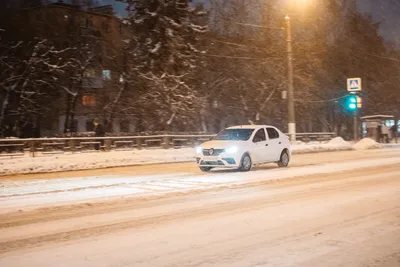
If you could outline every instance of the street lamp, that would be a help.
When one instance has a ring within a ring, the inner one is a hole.
[[[285,16],[286,28],[286,35],[287,47],[288,79],[288,92],[287,96],[288,102],[288,130],[289,136],[291,141],[296,141],[296,127],[295,118],[294,97],[293,74],[293,57],[292,42],[291,25],[291,21],[289,16]]]

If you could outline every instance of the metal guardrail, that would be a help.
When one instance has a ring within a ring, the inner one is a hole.
[[[75,137],[55,138],[7,139],[0,139],[0,156],[22,156],[29,155],[33,157],[38,155],[87,152],[93,152],[98,150],[113,151],[118,151],[138,149],[164,148],[162,149],[189,147],[193,147],[211,139],[214,135],[154,135],[150,136],[129,136],[107,137]],[[329,140],[337,135],[334,133],[296,133],[297,139],[305,142],[316,141],[320,142]]]

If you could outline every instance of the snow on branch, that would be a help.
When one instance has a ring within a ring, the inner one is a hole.
[[[208,27],[206,26],[197,25],[192,23],[191,22],[190,26],[193,31],[199,33],[206,33],[208,31]]]
[[[158,53],[162,45],[161,42],[158,42],[153,49],[150,49],[150,53],[154,54]]]

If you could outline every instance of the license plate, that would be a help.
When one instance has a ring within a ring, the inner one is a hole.
[[[206,161],[217,161],[220,159],[218,157],[212,156],[205,156],[204,159]]]

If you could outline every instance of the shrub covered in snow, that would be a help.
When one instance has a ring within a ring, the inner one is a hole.
[[[338,145],[349,146],[349,143],[345,141],[342,137],[338,137],[334,138],[328,142],[328,144],[333,145]]]
[[[368,138],[365,138],[361,140],[354,145],[353,148],[359,150],[364,149],[368,149],[381,148],[381,144],[378,143],[372,139]]]

